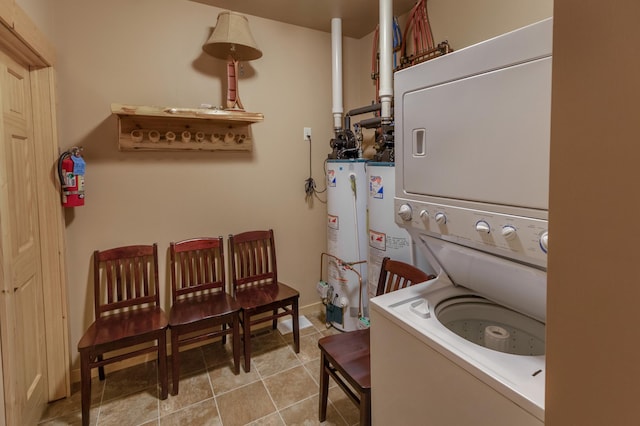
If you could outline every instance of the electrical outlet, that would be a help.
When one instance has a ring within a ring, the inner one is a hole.
[[[311,140],[311,128],[309,127],[304,127],[303,130],[303,139],[305,142]]]

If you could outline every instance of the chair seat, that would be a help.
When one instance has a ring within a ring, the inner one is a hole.
[[[101,317],[92,323],[78,343],[78,350],[80,351],[103,345],[113,345],[115,341],[126,342],[126,340],[139,338],[147,334],[153,334],[166,329],[168,325],[168,320],[166,315],[162,309],[158,307],[149,307]]]
[[[268,310],[272,309],[270,304],[277,303],[294,298],[299,297],[299,292],[285,284],[281,283],[275,283],[277,284],[259,285],[251,286],[237,291],[235,295],[236,300],[244,310],[254,309],[260,307],[261,309]]]
[[[363,329],[324,337],[318,340],[318,346],[331,363],[352,385],[364,390],[371,388],[370,369],[370,329]]]
[[[209,319],[224,317],[240,311],[241,307],[228,293],[220,293],[218,294],[206,294],[188,297],[177,300],[171,307],[169,318],[169,325],[172,327],[191,324]]]

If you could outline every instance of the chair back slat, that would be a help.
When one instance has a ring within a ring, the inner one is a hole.
[[[173,302],[186,295],[225,292],[224,246],[222,237],[213,238],[205,237],[179,241],[181,242],[170,243],[172,298]]]
[[[101,251],[94,251],[94,302],[96,318],[114,311],[151,306],[159,306],[157,244],[151,245],[141,245],[127,246]]]
[[[229,253],[231,258],[230,273],[232,277],[232,286],[234,293],[251,286],[277,284],[277,266],[275,245],[273,229],[261,231],[251,231],[229,236]]]
[[[384,294],[414,285],[422,282],[427,281],[433,277],[421,270],[407,263],[390,259],[389,257],[385,257],[382,262],[376,295]]]

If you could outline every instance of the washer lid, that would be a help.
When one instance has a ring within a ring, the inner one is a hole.
[[[453,284],[462,286],[475,291],[489,299],[543,322],[546,322],[546,272],[532,267],[443,240],[420,234],[415,240],[430,262],[436,262],[435,269],[440,271],[440,275],[446,275]]]

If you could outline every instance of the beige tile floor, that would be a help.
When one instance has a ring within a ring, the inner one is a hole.
[[[182,363],[179,395],[171,395],[164,401],[158,399],[159,391],[155,361],[110,373],[103,382],[93,379],[92,390],[91,425],[191,425],[195,426],[204,425],[318,425],[318,406],[320,361],[317,342],[320,337],[338,332],[325,326],[321,304],[301,308],[301,312],[313,325],[300,330],[300,351],[297,355],[293,349],[291,333],[283,335],[269,328],[256,331],[250,370],[249,374],[240,367],[240,375],[233,375],[230,344],[215,343],[181,352]],[[70,398],[50,403],[39,425],[72,425],[81,424],[79,383],[75,383]],[[330,380],[329,402],[326,425],[358,425],[358,410],[337,385]]]

